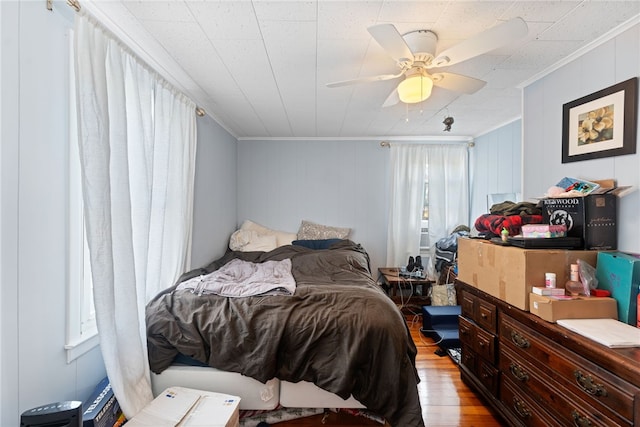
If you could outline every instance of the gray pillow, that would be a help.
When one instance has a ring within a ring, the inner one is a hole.
[[[323,225],[303,220],[297,234],[297,240],[314,240],[337,239],[348,239],[351,229],[349,228],[335,227]]]

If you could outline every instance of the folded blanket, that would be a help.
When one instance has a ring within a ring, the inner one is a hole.
[[[537,203],[527,202],[523,202],[515,203],[510,201],[506,201],[501,203],[492,205],[490,209],[489,213],[493,215],[500,215],[505,217],[515,215],[541,215],[542,211]]]
[[[212,294],[229,297],[241,297],[263,295],[294,295],[296,288],[296,283],[291,272],[291,260],[287,258],[280,261],[268,261],[261,263],[256,263],[235,259],[230,261],[219,269],[208,274],[194,277],[178,285],[177,289],[189,289],[198,294]]]
[[[504,216],[500,215],[484,214],[477,218],[474,227],[480,232],[487,232],[487,231],[499,236],[503,228],[507,229],[510,236],[514,236],[520,234],[522,225],[529,224],[538,224],[543,222],[543,218],[542,215],[516,215]]]

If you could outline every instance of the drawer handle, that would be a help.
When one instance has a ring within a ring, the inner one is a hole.
[[[577,427],[587,427],[592,426],[592,424],[588,417],[580,415],[577,410],[573,410],[571,414],[573,419],[573,424]]]
[[[518,347],[524,349],[529,348],[530,344],[528,340],[517,332],[513,330],[511,332],[511,339],[514,344]]]
[[[531,417],[531,413],[524,402],[517,397],[514,396],[514,402],[513,407],[519,416],[523,418],[527,418]]]
[[[591,395],[600,397],[604,397],[608,395],[608,394],[603,384],[597,384],[591,375],[587,375],[583,374],[580,370],[575,370],[574,374],[577,383],[582,390]]]
[[[525,382],[529,380],[529,376],[528,374],[521,366],[511,362],[510,367],[510,372],[519,380],[523,382]]]
[[[486,320],[488,317],[489,316],[485,313],[481,313],[481,317]]]

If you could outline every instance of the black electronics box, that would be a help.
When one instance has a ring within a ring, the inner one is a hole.
[[[97,386],[92,394],[83,406],[84,410],[82,427],[117,427],[123,425],[126,421],[119,404],[114,395],[108,378],[106,376]]]
[[[58,427],[80,427],[82,415],[82,402],[78,401],[67,401],[48,404],[31,409],[21,414],[21,418],[20,427],[43,427],[47,426]]]
[[[543,222],[553,225],[567,225],[567,236],[582,238],[582,249],[591,250],[617,250],[617,209],[618,197],[614,194],[597,194],[580,197],[558,198],[550,198],[542,199],[542,208]]]

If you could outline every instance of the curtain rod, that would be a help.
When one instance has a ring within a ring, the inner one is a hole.
[[[386,141],[381,141],[380,144],[381,147],[385,147],[389,148],[391,147],[391,143],[390,142],[385,140]],[[475,146],[475,142],[472,141],[467,143],[467,147],[469,148],[473,148]]]
[[[76,0],[67,0],[67,4],[71,7],[77,12],[79,12],[81,8],[80,5],[80,3]]]
[[[80,12],[81,8],[80,4],[78,0],[67,0],[66,3],[69,6],[73,8],[76,12]],[[201,107],[197,106],[196,105],[195,112],[197,116],[202,117],[206,115],[206,111]],[[46,6],[49,11],[53,11],[53,0],[46,0]]]
[[[78,13],[81,9],[79,2],[76,0],[67,0],[66,4],[73,8]],[[53,11],[53,0],[46,0],[46,6],[49,11]]]

